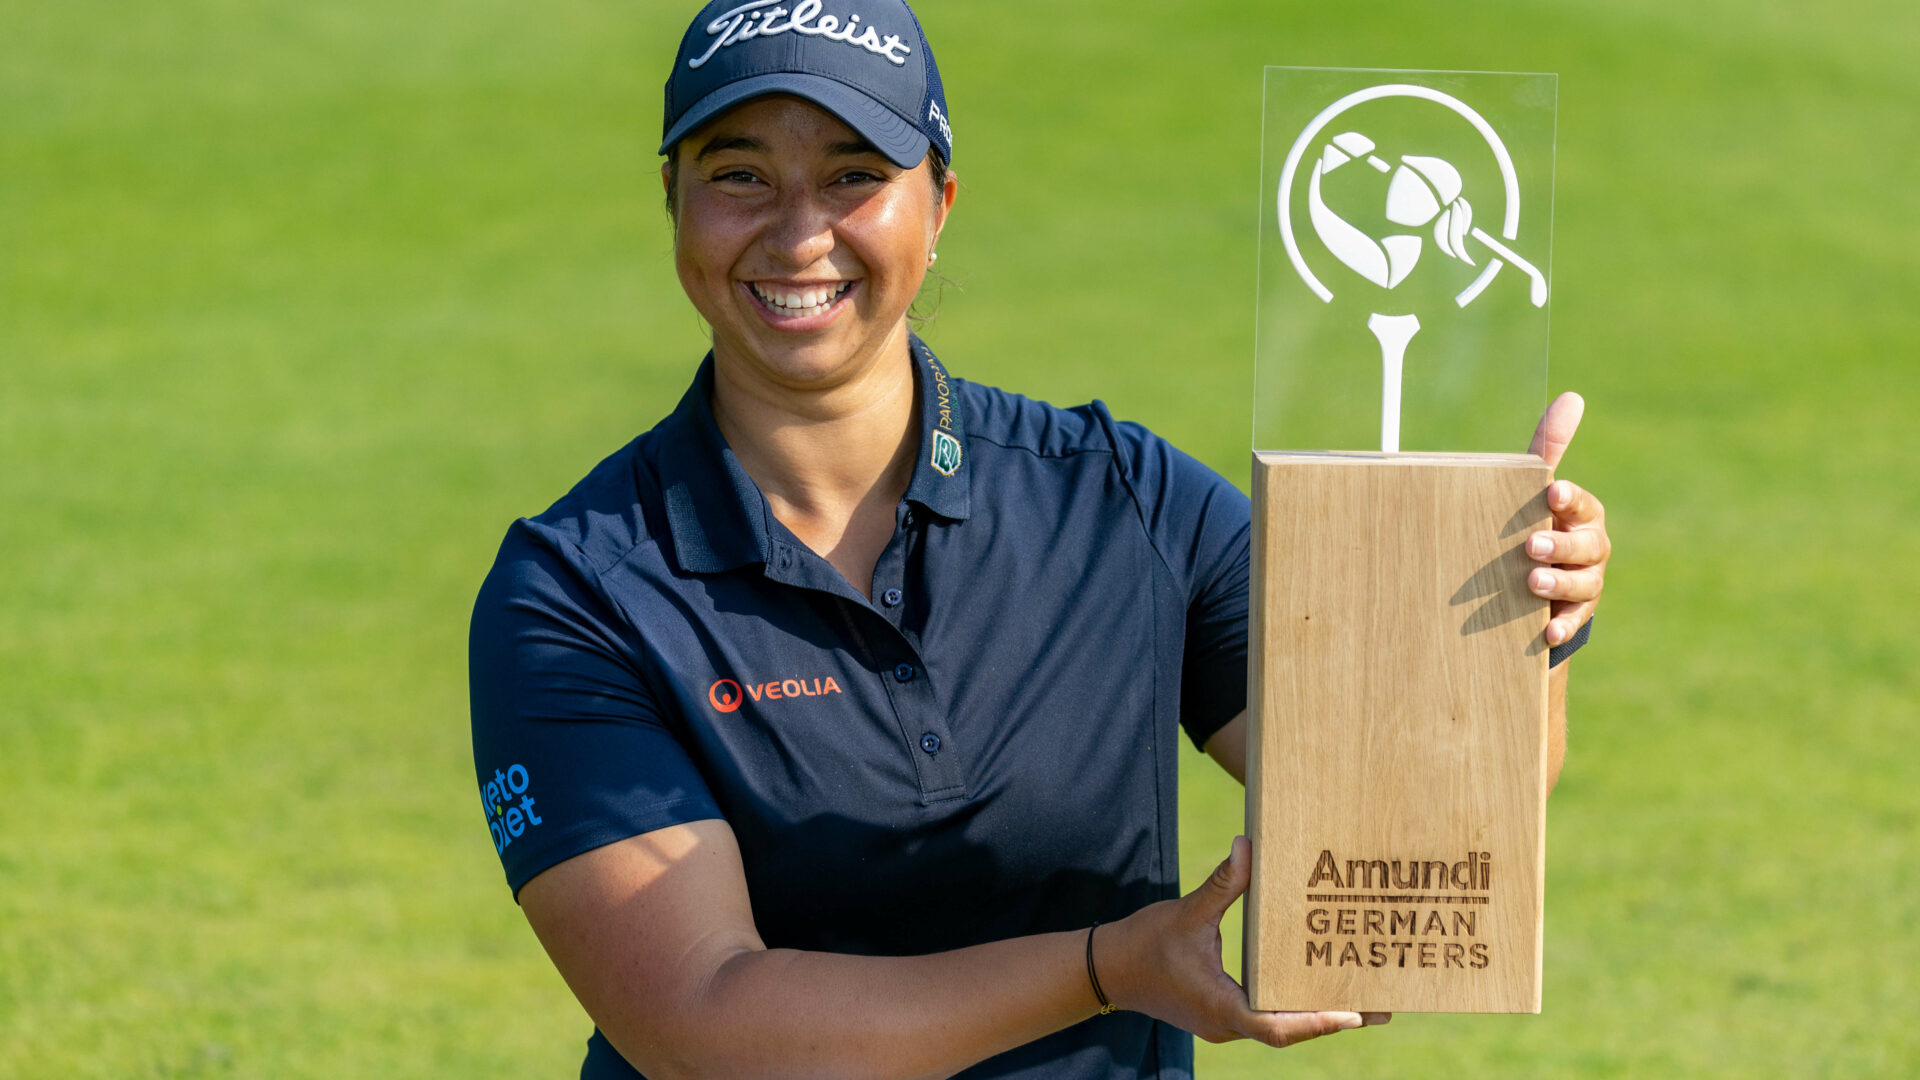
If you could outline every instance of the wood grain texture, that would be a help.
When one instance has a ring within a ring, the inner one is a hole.
[[[1245,977],[1254,1008],[1438,1012],[1536,1012],[1540,1011],[1547,749],[1547,604],[1527,590],[1526,537],[1551,522],[1544,494],[1552,471],[1533,455],[1418,455],[1255,453],[1247,831],[1254,848],[1254,877],[1246,903]]]

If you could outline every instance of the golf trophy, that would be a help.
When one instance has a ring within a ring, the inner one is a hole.
[[[1548,603],[1528,590],[1527,537],[1549,526],[1550,468],[1537,455],[1496,452],[1521,447],[1545,406],[1556,85],[1555,75],[1271,68],[1266,73],[1255,393],[1247,831],[1254,845],[1253,880],[1246,905],[1244,980],[1255,1009],[1531,1013],[1541,1010],[1547,750]]]

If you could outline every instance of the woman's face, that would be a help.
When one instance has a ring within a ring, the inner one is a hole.
[[[906,313],[917,292],[956,189],[951,180],[937,199],[924,161],[910,171],[894,165],[833,115],[802,99],[778,96],[757,99],[726,113],[681,141],[678,150],[676,269],[684,290],[714,331],[717,357],[752,365],[778,384],[797,389],[832,386],[881,358],[893,340],[904,342]]]

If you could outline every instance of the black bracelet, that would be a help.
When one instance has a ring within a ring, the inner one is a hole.
[[[1593,619],[1589,618],[1568,640],[1550,649],[1550,667],[1556,667],[1563,663],[1588,642]]]
[[[1108,1015],[1118,1008],[1106,998],[1098,980],[1093,957],[1093,933],[1099,924],[1096,920],[1089,929],[1086,947],[1086,960],[1088,976],[1093,990],[1101,1006],[1098,1015]]]

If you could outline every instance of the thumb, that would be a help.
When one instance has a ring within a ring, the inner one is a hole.
[[[1244,836],[1235,836],[1229,856],[1188,896],[1210,924],[1218,924],[1231,904],[1247,891],[1251,877],[1251,845]]]
[[[1549,406],[1538,425],[1528,452],[1541,456],[1550,467],[1556,468],[1574,437],[1583,416],[1585,404],[1584,399],[1577,393],[1567,392],[1558,396]]]

